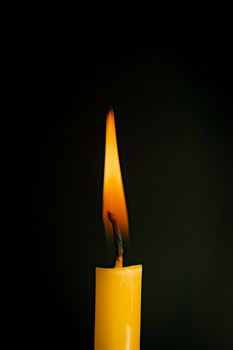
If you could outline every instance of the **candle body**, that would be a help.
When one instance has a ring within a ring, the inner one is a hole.
[[[137,265],[121,268],[96,268],[96,288],[95,311],[95,350],[140,350],[140,330],[141,308],[141,293],[142,271],[142,265]]]

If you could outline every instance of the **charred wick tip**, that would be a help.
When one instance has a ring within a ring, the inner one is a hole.
[[[112,225],[117,224],[116,215],[115,215],[109,211],[107,211],[108,218]]]
[[[114,237],[114,242],[116,258],[116,264],[115,266],[122,266],[123,262],[123,246],[121,233],[119,228],[117,224],[117,220],[116,215],[112,213],[109,211],[107,211],[108,218],[110,221],[112,225]],[[119,262],[119,265],[118,264]]]

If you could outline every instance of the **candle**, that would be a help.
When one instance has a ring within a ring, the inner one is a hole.
[[[103,204],[103,217],[105,229],[108,238],[113,237],[115,248],[116,258],[115,267],[111,268],[96,268],[95,319],[95,350],[140,350],[141,289],[142,273],[142,265],[136,265],[123,267],[123,250],[122,237],[127,239],[128,231],[128,225],[127,210],[121,173],[117,144],[114,115],[112,110],[108,114],[106,124],[106,143],[104,173]]]

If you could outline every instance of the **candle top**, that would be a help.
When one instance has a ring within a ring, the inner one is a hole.
[[[142,264],[137,264],[139,265],[132,265],[119,268],[117,267],[110,268],[100,267],[96,267],[96,270],[105,270],[107,273],[107,271],[111,272],[113,270],[117,272],[118,271],[123,271],[121,270],[127,271],[138,270],[142,270]]]

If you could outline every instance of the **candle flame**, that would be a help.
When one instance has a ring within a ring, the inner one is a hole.
[[[113,110],[110,110],[107,116],[106,125],[106,133],[105,156],[104,172],[103,195],[103,218],[105,229],[107,236],[112,237],[112,226],[108,218],[108,212],[113,213],[116,217],[117,223],[122,235],[125,239],[128,235],[128,220],[126,203],[122,178],[119,159],[117,144],[116,132],[115,125],[114,114]]]

